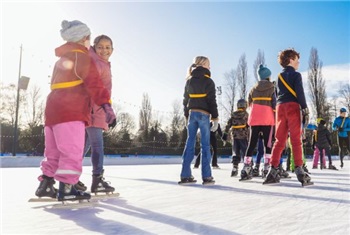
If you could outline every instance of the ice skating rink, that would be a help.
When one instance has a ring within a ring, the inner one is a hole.
[[[27,199],[32,198],[38,185],[37,176],[41,173],[39,167],[6,167],[4,160],[1,169],[1,234],[125,234],[129,235],[148,234],[206,234],[210,235],[231,234],[266,234],[287,235],[294,234],[341,235],[350,234],[350,161],[346,159],[344,168],[338,171],[330,170],[311,169],[311,162],[307,163],[315,185],[303,188],[291,172],[292,178],[283,180],[277,185],[262,185],[262,178],[255,178],[248,182],[239,182],[239,177],[230,177],[231,165],[227,160],[219,159],[220,168],[212,171],[217,184],[213,186],[201,186],[200,169],[194,169],[193,174],[198,181],[194,186],[181,186],[177,184],[181,167],[180,160],[165,164],[150,160],[145,162],[129,158],[117,165],[109,164],[105,166],[105,177],[120,194],[119,198],[99,202],[88,207],[76,208],[55,208],[56,202],[29,203]],[[91,181],[91,166],[85,164],[81,180],[90,187]],[[335,160],[334,165],[339,169],[339,161]]]

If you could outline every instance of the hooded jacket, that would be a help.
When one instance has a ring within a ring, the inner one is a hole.
[[[331,146],[331,139],[330,135],[331,135],[329,131],[323,124],[319,124],[316,131],[315,130],[314,138],[314,142],[319,149],[322,148],[322,149],[327,148]]]
[[[199,66],[192,71],[191,76],[187,81],[185,87],[183,102],[184,108],[184,114],[186,118],[188,118],[190,110],[194,110],[203,111],[211,115],[212,120],[218,118],[218,112],[216,100],[216,89],[214,81],[210,77],[210,71],[202,66]]]
[[[55,64],[51,81],[51,91],[47,98],[45,112],[45,126],[53,125],[66,122],[77,121],[83,121],[87,125],[90,121],[90,103],[91,97],[95,103],[100,106],[105,103],[109,103],[110,97],[110,93],[104,87],[100,78],[94,62],[89,55],[87,48],[77,43],[69,42],[55,49],[56,56],[61,57]]]
[[[112,85],[112,80],[111,67],[110,62],[104,60],[99,56],[98,56],[91,46],[89,52],[95,63],[102,82],[104,86],[109,92],[111,95]],[[108,130],[108,125],[105,120],[106,116],[104,111],[101,106],[100,106],[96,104],[91,99],[92,106],[90,111],[91,113],[91,122],[89,126],[90,127],[94,127],[101,128],[105,130]]]
[[[253,87],[249,94],[248,99],[248,104],[251,109],[249,116],[248,121],[249,126],[271,126],[275,125],[275,107],[276,103],[275,90],[274,84],[268,80],[261,80]]]
[[[340,137],[344,137],[344,138],[348,137],[348,133],[350,130],[350,119],[349,117],[345,117],[339,116],[337,117],[336,117],[333,123],[332,128],[335,132],[336,131],[338,130],[338,136]],[[342,131],[339,131],[339,127],[340,128],[342,128]]]

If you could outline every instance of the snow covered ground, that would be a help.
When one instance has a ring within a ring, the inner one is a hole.
[[[39,167],[28,167],[38,165],[39,158],[16,159],[22,163],[15,166],[12,158],[12,165],[3,158],[1,172],[1,234],[149,234],[206,234],[210,235],[231,234],[328,234],[350,234],[350,161],[346,159],[344,168],[337,171],[329,170],[311,169],[311,162],[307,162],[315,185],[303,188],[291,172],[292,179],[287,179],[276,185],[262,185],[262,179],[256,178],[248,182],[239,182],[239,177],[230,178],[231,166],[228,159],[219,159],[220,168],[212,171],[217,184],[213,186],[201,186],[200,169],[194,169],[193,174],[198,181],[194,186],[181,186],[177,184],[181,167],[181,159],[164,160],[154,159],[121,159],[115,164],[105,164],[105,178],[120,192],[120,197],[99,202],[88,207],[78,208],[58,208],[54,206],[57,202],[28,203],[28,199],[32,197],[38,185],[37,176],[41,173]],[[91,181],[91,168],[86,161],[81,179],[84,183],[90,185]],[[339,160],[335,160],[334,165],[339,168]],[[27,167],[21,167],[26,161]]]

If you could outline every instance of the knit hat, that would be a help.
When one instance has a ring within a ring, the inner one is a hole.
[[[340,112],[345,113],[343,112],[347,112],[346,108],[344,107],[340,109]]]
[[[261,63],[259,66],[258,73],[260,80],[262,80],[270,78],[271,74],[271,71],[266,67],[264,67]]]
[[[90,35],[91,34],[90,30],[87,25],[77,20],[71,21],[63,20],[61,24],[62,29],[60,31],[62,37],[65,41],[70,42],[77,42],[86,36]]]

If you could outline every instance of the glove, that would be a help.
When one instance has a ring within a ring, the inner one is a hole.
[[[113,129],[116,125],[117,123],[115,118],[111,124],[108,124],[108,127]]]
[[[102,107],[105,112],[106,116],[105,122],[114,127],[116,124],[116,116],[113,109],[110,104],[103,104]]]
[[[304,108],[306,109],[302,109],[302,120],[303,128],[306,128],[309,122],[309,113],[308,108]]]
[[[188,126],[188,117],[185,117],[185,127],[187,130]]]
[[[343,132],[341,131],[345,130],[341,127],[339,127],[338,130],[339,132]]]
[[[218,119],[217,119],[213,121],[213,124],[210,130],[211,132],[215,132],[218,128]]]

